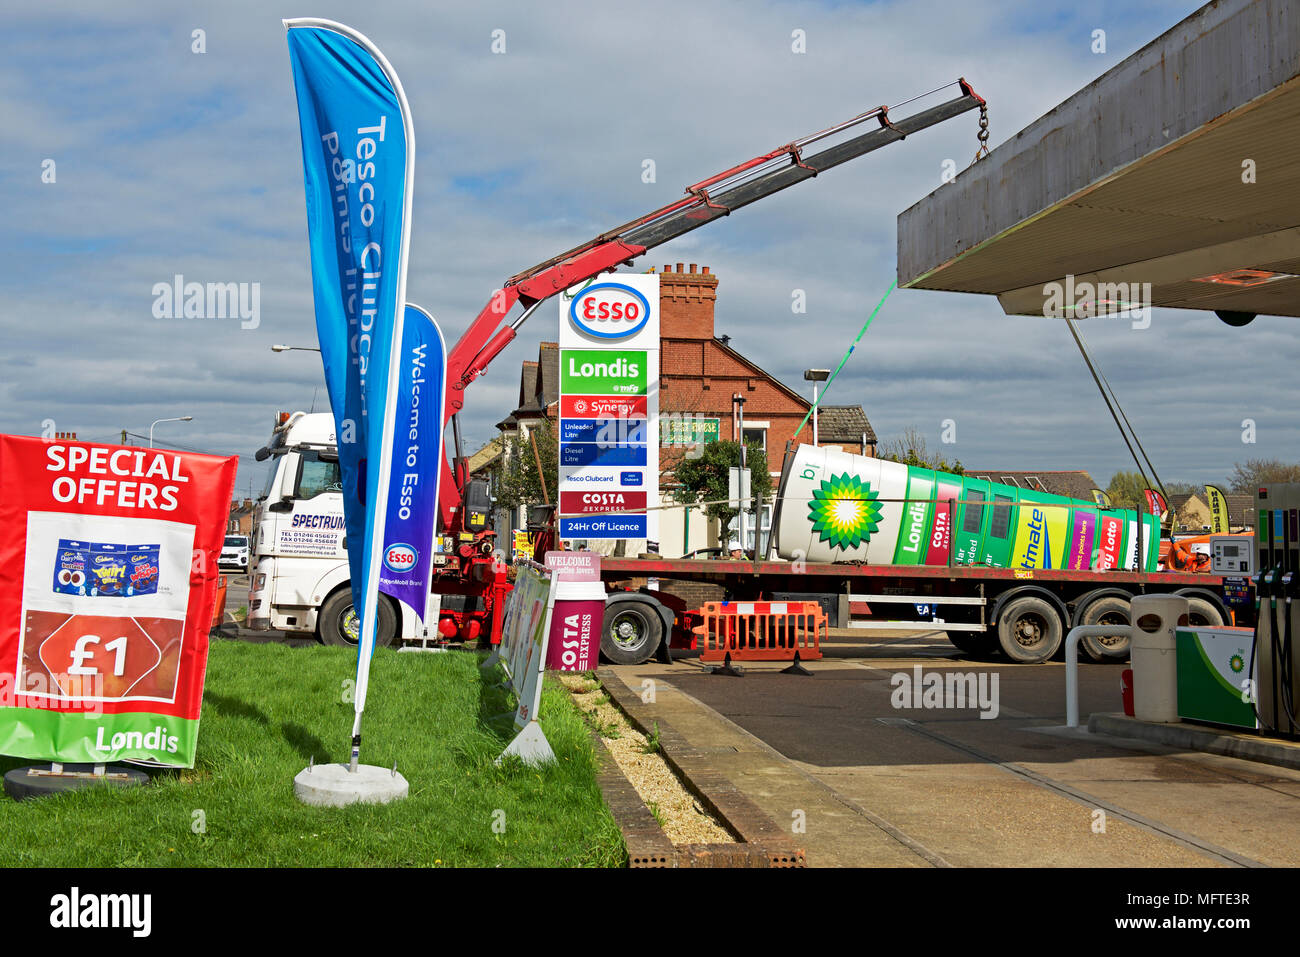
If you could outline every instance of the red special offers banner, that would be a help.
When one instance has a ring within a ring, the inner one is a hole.
[[[237,468],[237,458],[0,434],[0,754],[70,763],[102,763],[126,758],[176,767],[193,767],[211,624],[219,576],[217,567]]]

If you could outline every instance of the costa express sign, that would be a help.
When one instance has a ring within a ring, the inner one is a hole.
[[[600,513],[645,510],[647,503],[647,494],[643,491],[621,489],[613,491],[561,491],[561,513],[565,515],[596,514]]]

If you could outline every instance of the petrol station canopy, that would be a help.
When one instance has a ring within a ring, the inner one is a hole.
[[[1300,316],[1300,10],[1292,0],[1224,0],[1207,4],[901,214],[898,219],[899,286],[996,295],[1006,314],[1043,315],[1049,283],[1151,284],[1151,305],[1215,311],[1236,325],[1256,314]]]

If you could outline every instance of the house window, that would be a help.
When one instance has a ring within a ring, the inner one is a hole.
[[[756,426],[752,427],[747,424],[742,431],[742,437],[746,445],[756,445],[765,452],[767,451],[766,437],[767,433],[767,425]]]
[[[761,559],[766,553],[767,546],[771,531],[773,508],[772,504],[764,504],[757,517],[758,547],[758,554]],[[745,551],[750,552],[755,548],[755,517],[754,513],[746,512],[742,517],[744,521],[743,538]]]

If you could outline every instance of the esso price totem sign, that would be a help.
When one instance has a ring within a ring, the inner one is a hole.
[[[0,753],[42,761],[103,764],[124,759],[175,767],[193,767],[213,610],[219,582],[218,566],[237,466],[235,458],[80,442],[0,435],[0,630]]]
[[[604,282],[591,285],[574,297],[569,308],[570,320],[577,329],[590,336],[606,341],[627,339],[645,328],[651,316],[651,307],[647,297],[638,290],[622,283]]]

